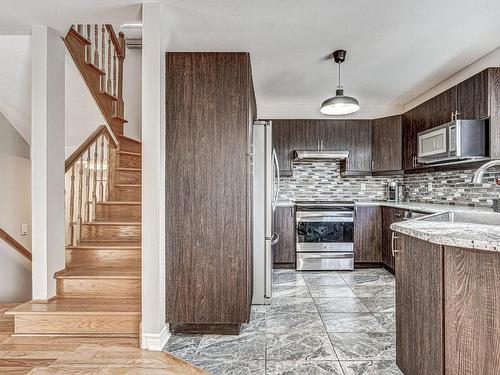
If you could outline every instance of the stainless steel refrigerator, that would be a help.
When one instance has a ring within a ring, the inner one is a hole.
[[[273,261],[272,246],[279,241],[279,235],[274,232],[274,223],[273,218],[279,194],[279,167],[276,153],[272,146],[272,122],[257,121],[253,126],[253,253],[253,304],[270,304],[272,295],[272,273]]]

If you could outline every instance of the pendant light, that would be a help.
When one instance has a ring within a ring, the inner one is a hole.
[[[340,81],[340,64],[345,60],[346,52],[345,50],[337,50],[333,52],[333,57],[334,61],[338,64],[339,73],[338,74],[339,78],[339,82],[338,86],[336,90],[336,95],[324,101],[321,106],[320,111],[322,114],[329,115],[344,115],[352,113],[357,112],[360,108],[358,100],[354,98],[349,96],[345,96]]]

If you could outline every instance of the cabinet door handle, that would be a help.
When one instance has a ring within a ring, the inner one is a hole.
[[[317,149],[319,152],[320,148],[320,140],[317,140]]]
[[[403,214],[398,213],[394,215],[396,216],[394,217],[398,218],[402,218],[403,216]]]
[[[323,140],[320,140],[320,150],[323,150]]]
[[[392,232],[391,244],[392,250],[392,254],[394,258],[395,256],[395,254],[399,252],[400,252],[400,250],[396,250],[395,247],[395,243],[398,238],[400,238],[394,233],[396,232]]]
[[[375,170],[375,163],[373,160],[371,163],[371,169],[374,170]]]

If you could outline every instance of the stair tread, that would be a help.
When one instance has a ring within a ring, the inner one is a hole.
[[[122,138],[123,138],[127,140],[141,144],[143,143],[139,140],[123,135],[120,135],[117,137]]]
[[[120,315],[141,315],[141,300],[138,298],[123,298],[119,299],[107,298],[68,298],[58,297],[49,303],[32,301],[22,304],[6,312],[7,315],[24,314],[55,314],[78,315],[95,315],[99,314]]]
[[[106,202],[100,202],[96,204],[98,205],[140,205],[143,203],[140,201],[108,201]]]
[[[72,268],[63,270],[57,273],[56,274],[55,278],[77,278],[79,279],[84,278],[93,279],[97,278],[108,279],[114,279],[118,278],[127,279],[141,279],[141,267],[134,268],[130,268],[130,267],[126,269],[114,267],[99,267],[93,268],[87,267],[85,268]]]
[[[142,168],[125,167],[119,167],[117,168],[116,169],[116,170],[121,171],[128,171],[141,172],[142,170]]]
[[[78,245],[74,246],[68,246],[65,248],[111,248],[109,249],[116,248],[134,248],[141,247],[141,241],[81,241]]]
[[[111,94],[106,91],[101,91],[103,90],[99,91],[99,94],[106,96],[115,101],[119,100],[118,99],[117,97]]]
[[[143,154],[134,152],[126,151],[118,151],[119,154],[123,154],[135,156],[143,156],[141,155]]]
[[[128,187],[138,187],[143,185],[141,184],[115,184],[115,186]]]
[[[122,221],[94,221],[90,222],[83,222],[82,225],[98,225],[102,226],[109,225],[107,226],[115,225],[134,226],[138,226],[142,224],[140,221],[133,222],[127,221],[126,222]]]

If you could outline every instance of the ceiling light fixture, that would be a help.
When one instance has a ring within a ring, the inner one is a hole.
[[[336,91],[336,95],[324,101],[321,106],[320,111],[322,114],[329,115],[344,115],[352,113],[357,112],[360,108],[358,100],[352,97],[348,96],[344,96],[343,86],[341,86],[340,75],[340,65],[345,59],[346,54],[346,50],[337,50],[333,52],[333,59],[338,65],[339,72],[338,75],[339,82]]]

